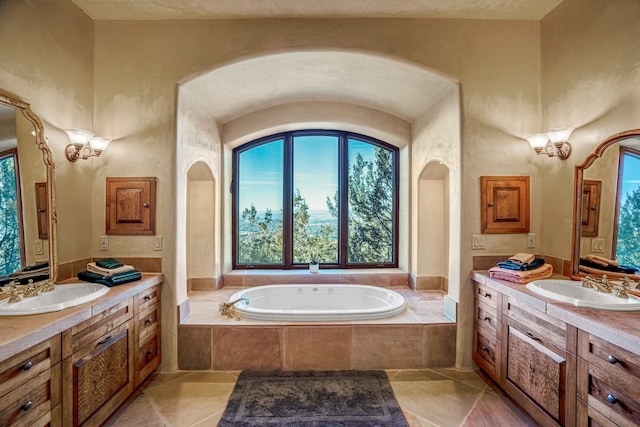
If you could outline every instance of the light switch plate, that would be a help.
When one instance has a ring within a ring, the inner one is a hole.
[[[530,248],[535,248],[536,244],[536,237],[535,233],[528,233],[527,238],[527,247]]]
[[[485,249],[485,236],[481,235],[473,235],[472,238],[472,249],[475,250],[480,250]]]
[[[36,240],[35,243],[34,253],[37,255],[42,255],[44,252],[43,245],[43,241],[41,240]]]
[[[163,245],[162,236],[154,236],[153,241],[153,250],[156,251],[161,251]]]
[[[105,251],[108,250],[109,246],[108,241],[108,236],[101,236],[100,239],[100,249],[101,251]]]

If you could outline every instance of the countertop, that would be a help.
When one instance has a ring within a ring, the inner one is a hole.
[[[589,308],[578,307],[568,303],[559,302],[542,296],[531,291],[524,285],[490,278],[487,271],[473,271],[471,277],[476,282],[493,287],[503,294],[518,298],[535,308],[557,318],[582,330],[588,332],[636,354],[640,354],[640,311],[632,312],[602,310]]]
[[[163,282],[164,276],[160,273],[143,273],[140,280],[117,286],[111,287],[105,295],[83,304],[59,311],[41,314],[18,316],[0,316],[0,362],[62,332],[118,303],[123,301],[155,285]],[[77,283],[78,279],[62,282],[55,286],[63,286],[67,283]]]

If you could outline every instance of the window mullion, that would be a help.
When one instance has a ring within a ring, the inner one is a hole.
[[[339,257],[338,262],[339,266],[343,268],[347,266],[348,260],[348,166],[348,139],[346,133],[341,133],[339,141],[339,166],[338,170],[339,188],[339,201],[338,218],[339,230],[338,237]]]
[[[284,139],[283,162],[284,162],[283,171],[284,176],[283,179],[283,214],[282,218],[283,224],[283,258],[284,268],[288,269],[292,267],[293,261],[293,171],[293,135],[287,134]]]

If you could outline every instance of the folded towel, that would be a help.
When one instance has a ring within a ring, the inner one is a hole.
[[[120,267],[110,268],[103,268],[99,266],[95,262],[87,263],[87,270],[104,276],[111,276],[115,274],[136,270],[133,266],[129,265],[123,265]]]
[[[516,263],[509,260],[497,263],[497,266],[505,269],[523,271],[532,270],[544,265],[545,262],[543,258],[535,258],[532,262],[523,264]]]
[[[618,265],[617,266],[611,265],[602,265],[602,263],[598,261],[594,261],[587,259],[580,258],[579,265],[595,269],[601,270],[605,272],[613,272],[627,274],[634,274],[639,271],[637,268],[628,266]]]
[[[120,273],[115,274],[111,276],[104,276],[88,271],[79,272],[77,276],[80,280],[91,282],[99,283],[110,287],[142,279],[141,278],[141,272],[135,270],[126,272]]]
[[[112,269],[120,267],[122,267],[124,264],[117,260],[112,258],[106,258],[108,259],[104,259],[96,261],[96,265],[100,267],[101,268]]]
[[[603,265],[619,266],[618,262],[615,260],[607,259],[607,258],[596,255],[591,254],[586,256],[586,259],[595,263],[597,263]]]
[[[551,276],[553,272],[553,268],[551,264],[545,264],[544,265],[535,269],[526,271],[520,271],[504,269],[496,266],[488,270],[491,278],[499,279],[516,283],[524,284],[536,280],[547,278]]]
[[[530,263],[535,260],[535,255],[526,253],[518,253],[507,259],[511,261],[515,263],[522,264]]]

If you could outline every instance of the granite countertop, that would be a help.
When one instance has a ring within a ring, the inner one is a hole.
[[[111,287],[105,295],[83,304],[59,311],[41,314],[18,316],[0,316],[0,362],[62,332],[95,315],[141,292],[150,287],[163,282],[164,276],[160,273],[143,273],[141,280],[136,281],[121,285]],[[78,283],[77,278],[56,284],[63,287],[65,283]]]
[[[627,311],[611,311],[580,307],[567,303],[560,302],[542,296],[531,291],[524,285],[490,278],[487,271],[472,271],[471,279],[482,284],[490,284],[504,294],[518,298],[545,312],[554,317],[636,354],[640,354],[640,311],[633,312]],[[555,276],[552,278],[567,279],[563,276]]]

